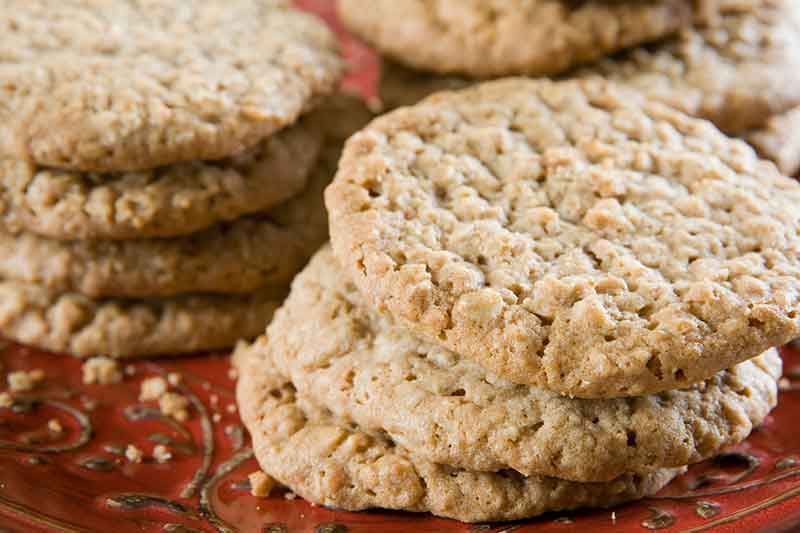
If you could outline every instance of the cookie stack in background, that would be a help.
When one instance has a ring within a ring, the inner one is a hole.
[[[782,361],[774,348],[800,335],[800,187],[742,142],[731,139],[712,126],[618,84],[595,78],[570,81],[508,79],[436,96],[378,118],[347,142],[334,183],[326,191],[332,246],[323,248],[293,283],[291,293],[262,338],[236,349],[235,362],[241,371],[236,399],[262,469],[305,499],[335,508],[354,510],[378,507],[430,513],[469,522],[511,520],[580,507],[607,507],[656,493],[686,467],[745,439],[775,406]]]
[[[4,74],[0,94],[0,160],[2,228],[0,232],[0,332],[8,338],[50,350],[84,356],[99,354],[121,357],[182,353],[222,348],[258,334],[286,294],[291,279],[328,235],[322,193],[335,168],[330,153],[343,139],[330,125],[340,126],[343,101],[333,95],[344,71],[335,36],[319,21],[281,1],[248,0],[189,2],[56,2],[20,0],[5,4],[0,19]]]
[[[796,107],[800,102],[800,5],[792,0],[720,0],[637,2],[617,2],[611,6],[594,2],[572,4],[558,0],[530,1],[458,2],[405,0],[401,2],[380,1],[376,10],[358,9],[358,0],[340,0],[338,10],[347,27],[385,55],[381,80],[381,98],[388,109],[414,103],[434,92],[467,86],[479,79],[509,75],[577,77],[598,76],[630,84],[651,99],[671,104],[682,111],[711,121],[728,134],[745,138],[765,157],[776,163],[782,172],[792,176],[800,171],[800,144],[794,131],[800,120]],[[397,26],[398,17],[388,13],[403,11],[403,26]],[[547,46],[539,46],[539,34]]]

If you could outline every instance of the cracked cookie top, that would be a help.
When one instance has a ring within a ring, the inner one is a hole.
[[[60,168],[89,171],[143,170],[182,161],[221,159],[243,151],[280,128],[291,123],[319,97],[333,91],[343,71],[335,36],[313,16],[294,10],[283,0],[207,0],[200,2],[140,0],[61,0],[8,0],[0,14],[0,152],[2,156]]]
[[[636,395],[685,387],[800,335],[797,312],[800,305],[800,186],[760,159],[745,143],[729,139],[711,125],[600,79],[558,82],[508,79],[430,98],[377,119],[347,143],[335,181],[326,193],[334,252],[369,303],[417,335],[474,360],[511,382],[531,384],[578,397],[598,398]]]

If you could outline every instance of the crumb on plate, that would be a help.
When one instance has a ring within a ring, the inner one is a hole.
[[[39,369],[28,371],[17,371],[9,373],[7,377],[7,381],[11,392],[18,392],[34,390],[44,379],[44,371]]]
[[[272,491],[276,483],[272,477],[261,471],[256,471],[248,475],[250,486],[250,491],[253,496],[260,497],[268,497]]]
[[[158,400],[167,393],[167,388],[168,388],[166,380],[163,377],[157,376],[144,379],[141,383],[139,397],[140,401]]]
[[[166,463],[172,459],[172,454],[165,445],[159,444],[153,448],[153,458],[159,463]]]
[[[167,392],[160,397],[159,402],[160,409],[163,415],[170,417],[179,422],[183,422],[189,419],[189,414],[188,410],[189,406],[189,400],[185,397],[177,393]]]
[[[125,453],[125,457],[132,463],[141,463],[143,459],[144,455],[142,451],[133,444],[129,444],[126,448]]]
[[[108,385],[121,382],[123,378],[118,362],[108,357],[98,356],[89,359],[82,364],[82,375],[83,383],[88,385],[91,384]]]

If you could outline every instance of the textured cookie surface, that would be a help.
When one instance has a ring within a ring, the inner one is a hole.
[[[240,361],[237,400],[243,421],[252,436],[254,452],[263,470],[307,500],[338,509],[355,510],[382,508],[431,513],[468,522],[521,519],[550,511],[586,507],[607,507],[655,493],[676,475],[679,470],[660,470],[651,474],[629,474],[607,483],[579,483],[538,476],[525,477],[516,472],[481,473],[429,462],[414,456],[401,446],[385,438],[371,436],[356,427],[338,424],[321,410],[297,396],[290,382],[276,373],[263,351],[249,349],[241,346],[234,357]]]
[[[555,74],[633,45],[654,40],[674,32],[690,21],[690,2],[685,0],[625,1],[599,1],[575,2],[563,0],[379,0],[371,2],[368,10],[360,0],[340,0],[338,4],[340,16],[348,28],[375,46],[382,54],[415,68],[442,73],[459,73],[475,77],[491,77],[516,74],[536,75]]]
[[[798,316],[800,285],[800,185],[778,173],[775,166],[759,159],[745,143],[727,138],[707,122],[691,118],[661,104],[641,102],[636,94],[600,80],[557,82],[511,79],[480,85],[458,93],[444,93],[377,119],[348,142],[333,184],[325,191],[334,253],[370,304],[427,340],[475,360],[505,378],[581,397],[631,396],[688,386],[800,335]]]
[[[266,139],[255,147],[233,158],[218,162],[193,162],[176,164],[149,171],[99,174],[50,169],[12,159],[0,159],[0,199],[5,227],[15,231],[27,231],[55,239],[125,239],[184,235],[207,228],[218,222],[230,220],[277,205],[303,190],[320,150],[322,135],[310,119]]]
[[[514,385],[487,372],[478,364],[432,344],[422,342],[367,309],[355,287],[349,283],[326,246],[295,280],[288,298],[261,339],[252,348],[265,351],[283,375],[288,376],[300,395],[327,409],[343,424],[353,422],[372,434],[386,434],[404,448],[429,461],[479,471],[515,470],[526,475],[539,474],[580,481],[609,481],[625,473],[688,465],[712,456],[723,448],[744,440],[777,402],[777,381],[781,374],[781,359],[775,350],[725,371],[694,387],[642,397],[604,400],[572,399],[534,387]]]
[[[120,358],[132,358],[164,354],[168,355],[226,348],[235,344],[239,339],[257,337],[282,301],[285,291],[281,289],[271,289],[238,296],[219,296],[187,295],[170,299],[148,300],[92,300],[75,293],[57,294],[36,285],[4,280],[0,284],[0,331],[5,337],[50,351],[68,353],[81,357],[104,355]]]
[[[651,99],[664,102],[688,113],[711,120],[722,129],[739,134],[753,128],[764,126],[766,118],[783,112],[798,103],[800,92],[800,5],[790,0],[756,0],[750,1],[725,0],[714,3],[714,8],[706,16],[696,15],[697,26],[684,29],[675,37],[647,48],[638,48],[618,58],[605,60],[566,76],[599,75],[615,81],[629,83]],[[439,76],[409,69],[393,61],[383,61],[379,96],[387,109],[414,104],[434,92],[464,88],[474,82],[454,76]],[[778,154],[784,171],[795,157]],[[759,138],[758,147],[783,140],[773,136],[771,141]],[[765,149],[764,155],[771,159],[776,156],[773,150]]]
[[[97,171],[147,169],[182,161],[221,159],[243,151],[278,129],[293,122],[315,99],[334,90],[343,70],[334,35],[314,17],[294,10],[284,0],[209,0],[198,2],[139,0],[62,0],[7,0],[0,16],[0,155],[53,167]]]
[[[5,278],[39,284],[58,292],[79,292],[93,298],[137,298],[174,295],[191,292],[218,293],[245,293],[267,285],[286,285],[326,237],[326,228],[316,224],[316,233],[303,240],[295,228],[282,228],[265,215],[238,220],[191,236],[174,238],[118,241],[61,241],[51,240],[27,233],[15,235],[0,231],[0,274]]]
[[[708,119],[725,131],[736,133],[762,125],[767,117],[787,110],[800,102],[800,3],[794,0],[720,0],[711,3],[716,9],[705,17],[698,17],[698,26],[682,30],[679,35],[662,45],[634,50],[621,58],[602,61],[586,70],[616,81],[626,82],[643,91],[648,98],[662,101],[693,115]]]
[[[796,107],[784,113],[770,117],[766,124],[763,128],[751,131],[745,135],[745,139],[756,149],[761,156],[774,162],[783,173],[790,176],[796,176],[800,170],[800,107]]]
[[[300,195],[265,213],[218,225],[197,234],[167,239],[58,241],[26,233],[14,234],[0,230],[0,277],[37,284],[58,292],[79,292],[92,298],[168,296],[184,293],[246,293],[265,286],[288,286],[292,278],[327,239],[327,215],[323,201],[323,192],[335,173],[342,140],[334,140],[324,149],[305,191]]]

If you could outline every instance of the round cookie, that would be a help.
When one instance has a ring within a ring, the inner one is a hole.
[[[305,191],[300,195],[266,213],[221,224],[197,234],[169,239],[147,239],[116,241],[60,241],[40,237],[30,233],[14,234],[0,230],[0,277],[41,285],[56,292],[78,292],[93,298],[139,298],[187,293],[246,293],[265,286],[288,286],[292,278],[327,239],[327,215],[323,201],[323,192],[335,173],[339,154],[340,141],[325,149]]]
[[[418,512],[426,512],[467,522],[512,520],[530,517],[546,512],[584,507],[607,507],[654,494],[679,473],[679,469],[660,470],[650,474],[629,474],[607,483],[579,483],[539,476],[525,477],[514,471],[491,473],[468,471],[420,459],[384,437],[369,435],[357,427],[342,425],[297,396],[290,382],[278,374],[261,350],[250,351],[241,345],[234,357],[240,361],[237,401],[243,422],[252,436],[254,452],[262,469],[305,499],[329,507],[348,510],[360,510],[377,507]]]
[[[270,208],[301,192],[316,161],[323,141],[321,133],[311,117],[298,124],[266,139],[250,150],[224,161],[182,163],[147,171],[106,174],[85,173],[43,168],[17,160],[0,159],[0,210],[5,227],[12,231],[26,231],[56,239],[132,239],[150,237],[171,237],[189,234],[205,229],[219,222],[233,220],[241,216]]]
[[[718,0],[713,3],[713,14],[697,21],[699,26],[684,29],[676,37],[657,47],[636,49],[619,58],[604,60],[575,75],[598,74],[613,81],[627,83],[642,91],[648,98],[665,102],[689,114],[710,120],[725,132],[738,133],[763,125],[767,117],[783,112],[800,103],[800,4],[795,0]]]
[[[183,161],[221,159],[241,152],[293,121],[318,98],[334,90],[344,70],[335,36],[313,16],[297,11],[282,0],[209,0],[198,2],[135,0],[84,1],[8,0],[0,16],[0,156],[53,167],[87,171],[126,171],[148,169]]]
[[[790,176],[796,176],[800,170],[800,105],[784,113],[770,117],[763,128],[748,132],[744,137],[758,152],[761,156],[774,162],[783,173]]]
[[[781,358],[775,350],[726,370],[691,388],[634,398],[602,400],[571,399],[539,388],[515,385],[489,373],[473,361],[418,339],[366,308],[355,287],[348,283],[328,247],[319,252],[293,283],[291,293],[262,337],[251,349],[264,351],[281,374],[289,377],[298,394],[318,406],[325,406],[342,425],[352,422],[368,433],[386,435],[411,453],[430,462],[472,470],[494,472],[511,468],[525,475],[544,475],[584,482],[606,482],[630,472],[643,472],[695,463],[717,454],[722,448],[742,442],[777,403],[777,381],[781,375]]]
[[[589,63],[612,52],[669,35],[691,21],[691,1],[673,0],[600,2],[593,0],[578,3],[565,0],[375,0],[367,10],[359,0],[339,0],[338,5],[340,17],[349,29],[376,47],[380,53],[414,68],[445,74],[455,73],[481,78],[509,75],[551,75],[565,71],[574,66]]]
[[[92,300],[75,293],[58,294],[32,284],[3,280],[0,284],[0,333],[7,338],[54,352],[69,353],[79,357],[105,355],[117,358],[132,358],[159,355],[170,355],[227,348],[234,345],[239,339],[256,337],[285,297],[285,289],[267,289],[246,295],[228,296],[189,295],[159,300]]]
[[[719,371],[799,336],[800,286],[800,186],[754,154],[745,143],[727,138],[711,125],[599,79],[560,82],[508,79],[436,96],[378,118],[348,141],[334,182],[326,191],[333,248],[339,261],[373,307],[388,313],[417,336],[474,360],[512,382],[537,385],[561,393],[588,398],[632,396],[678,388],[710,378]]]

